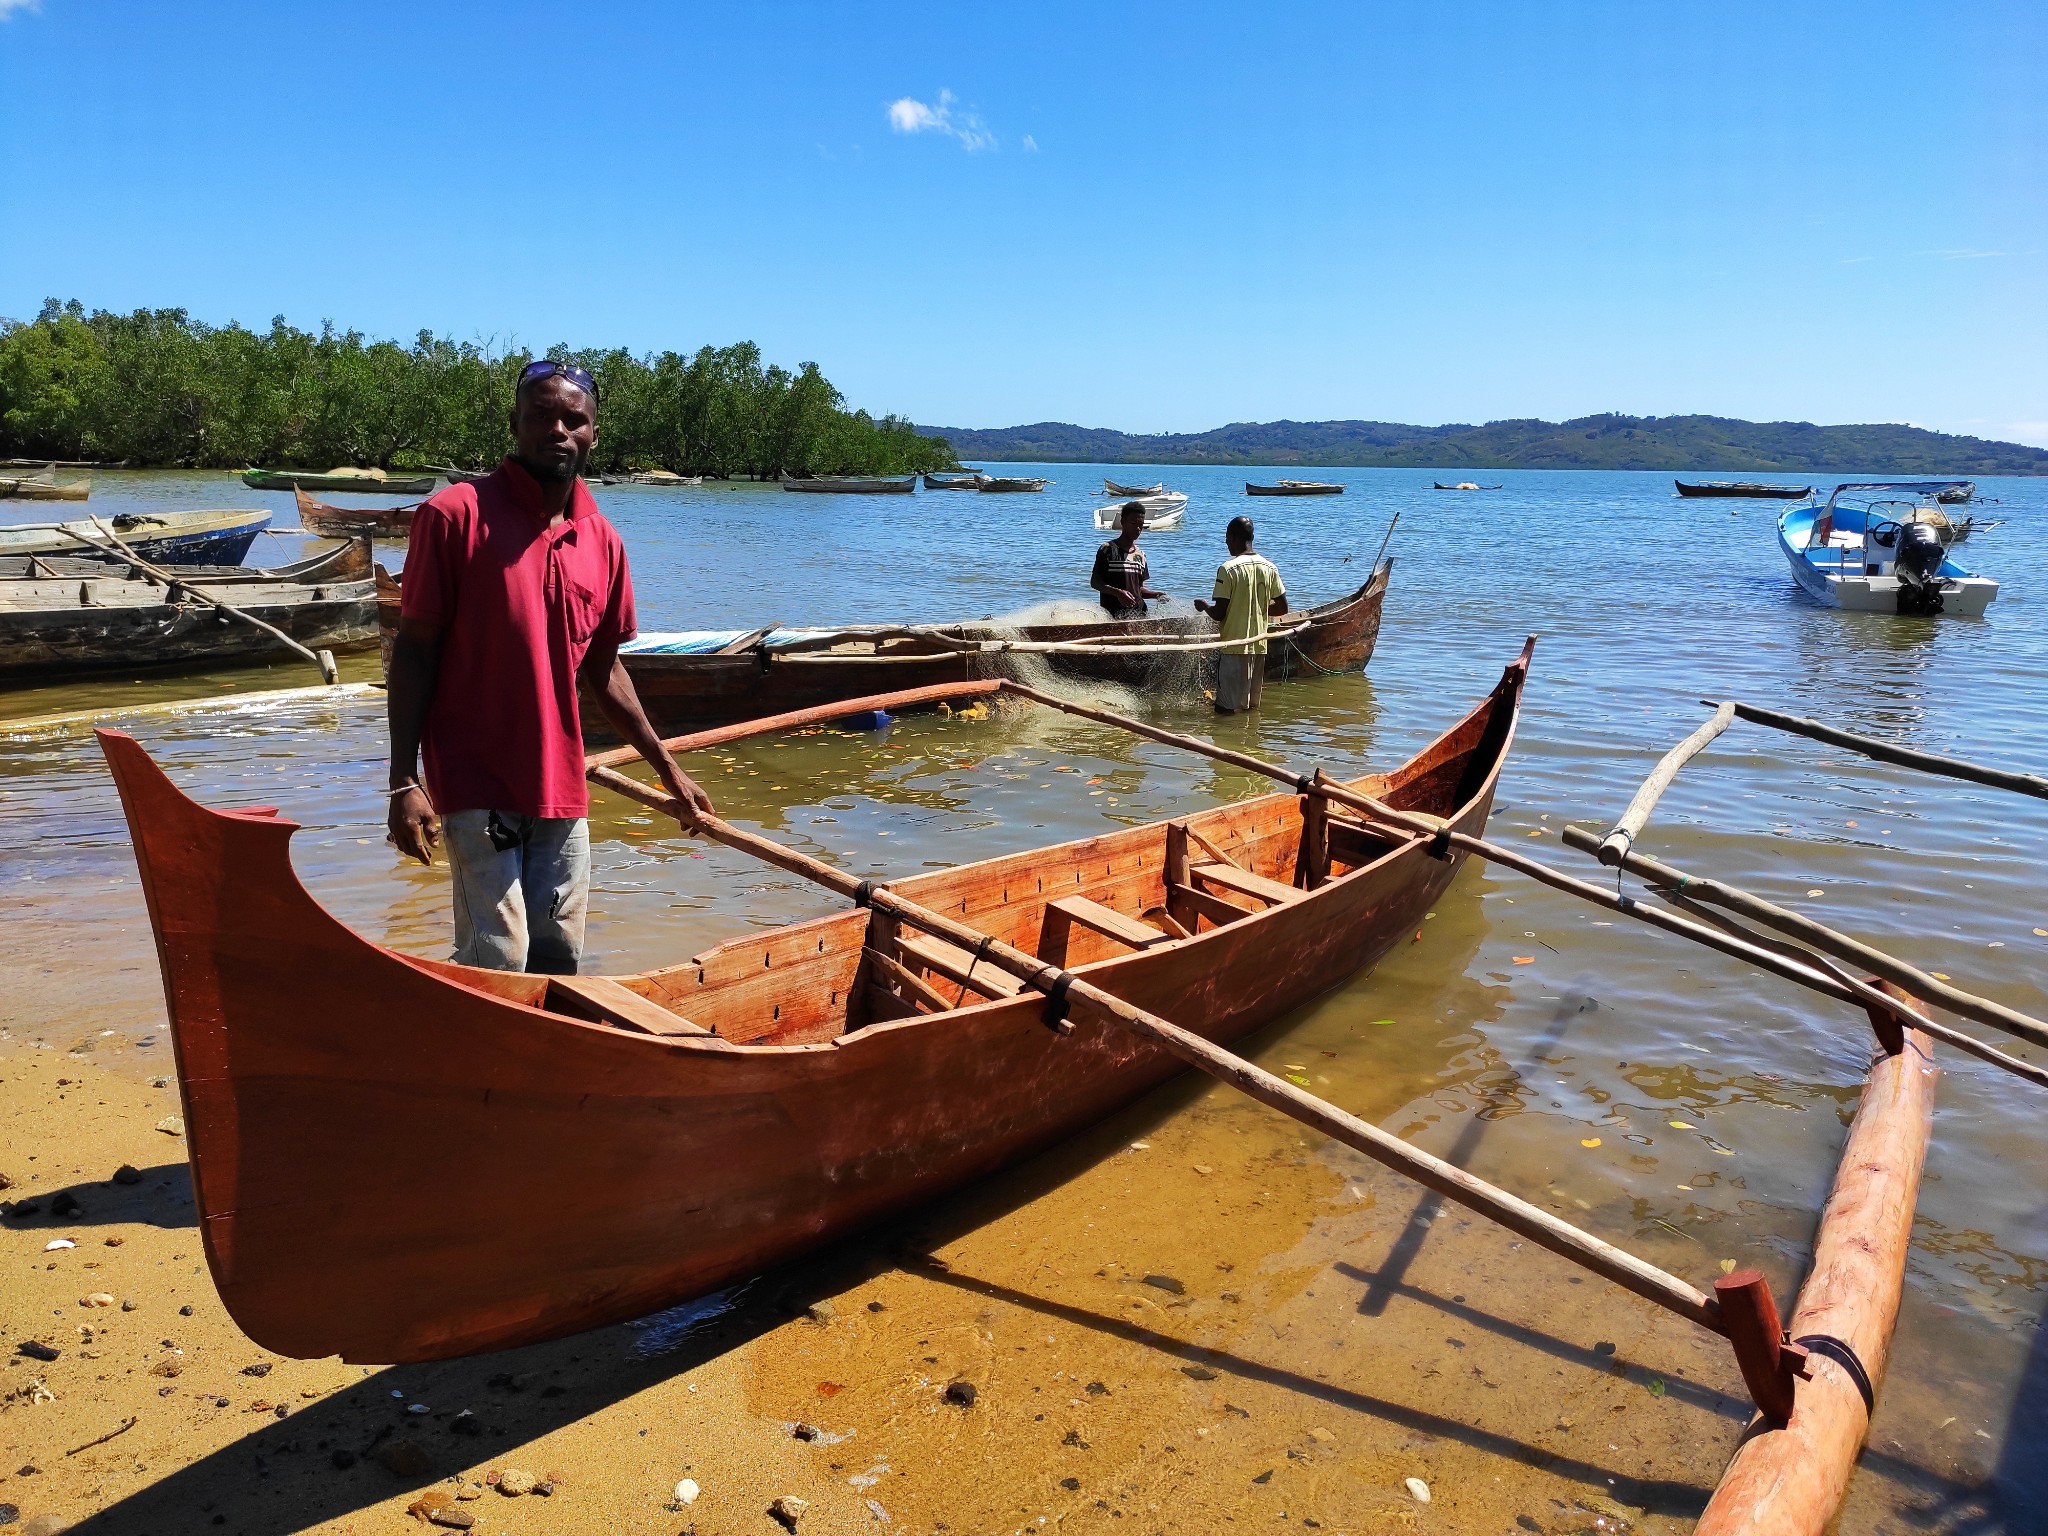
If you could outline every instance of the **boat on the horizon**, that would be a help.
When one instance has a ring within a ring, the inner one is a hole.
[[[999,493],[1041,492],[1051,483],[1048,479],[1037,477],[1010,477],[982,475],[978,489],[984,493]]]
[[[97,524],[104,523],[141,558],[158,564],[237,565],[244,561],[258,533],[270,526],[272,514],[260,508],[234,508],[148,513],[123,513],[101,518],[83,518],[64,522],[0,525],[0,556],[29,554],[91,557],[91,549],[104,544],[104,536]]]
[[[271,808],[212,810],[184,794],[132,736],[99,731],[140,869],[165,987],[199,1233],[212,1279],[233,1322],[259,1347],[290,1357],[405,1364],[522,1346],[646,1315],[729,1286],[979,1180],[1087,1129],[1183,1069],[1166,1049],[1100,1026],[1048,1029],[1046,997],[970,953],[861,907],[741,936],[643,973],[555,977],[483,970],[400,952],[356,933],[317,901],[292,867],[293,823]],[[890,891],[974,926],[1220,1044],[1241,1039],[1356,975],[1418,928],[1461,869],[1463,850],[1376,831],[1283,790],[1146,825],[888,880]],[[1473,836],[1484,831],[1514,733],[1529,662],[1527,648],[1480,703],[1403,765],[1349,786]]]
[[[1956,540],[1954,525],[1933,500],[1949,482],[1846,482],[1837,486],[1824,505],[1794,506],[1779,517],[1777,538],[1799,587],[1822,604],[1853,611],[1917,615],[1945,614],[1981,617],[1999,590],[1997,581],[1975,574],[1949,557]]]
[[[1744,481],[1715,481],[1691,483],[1673,480],[1680,497],[1701,498],[1737,498],[1799,500],[1812,494],[1812,485],[1791,487]]]
[[[296,490],[371,494],[425,496],[433,493],[437,474],[415,475],[392,475],[379,468],[359,469],[342,467],[323,472],[250,468],[241,473],[244,483],[254,489],[283,491]]]
[[[983,477],[977,472],[953,473],[939,473],[925,472],[922,477],[925,489],[933,491],[950,491],[954,490],[979,491]]]
[[[1343,494],[1346,488],[1343,484],[1286,479],[1282,479],[1272,485],[1261,485],[1250,482],[1245,482],[1245,494],[1252,496],[1314,496]]]
[[[834,494],[912,494],[915,489],[917,476],[893,477],[821,476],[803,477],[784,475],[780,481],[783,491]]]
[[[1467,481],[1451,484],[1439,482],[1433,482],[1433,489],[1440,491],[1452,491],[1471,492],[1497,490],[1503,488],[1501,484],[1485,485]]]
[[[1118,483],[1105,476],[1103,481],[1106,495],[1113,497],[1128,498],[1143,498],[1169,494],[1163,481],[1148,487],[1130,486]]]

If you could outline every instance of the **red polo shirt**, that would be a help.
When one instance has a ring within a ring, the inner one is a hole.
[[[402,614],[443,627],[439,668],[423,736],[424,776],[436,811],[491,810],[553,818],[582,818],[588,806],[576,678],[587,653],[606,654],[637,633],[634,604],[624,544],[578,478],[562,524],[550,531],[536,480],[509,456],[485,479],[446,488],[422,505],[412,525],[403,576]]]

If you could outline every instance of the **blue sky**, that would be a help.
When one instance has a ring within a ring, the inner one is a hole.
[[[854,403],[951,426],[1061,419],[1141,431],[1197,430],[1234,420],[1355,417],[1430,423],[1613,410],[1839,421],[1897,420],[2048,445],[2048,10],[2037,3],[1610,3],[911,5],[154,4],[115,0],[0,0],[0,315],[29,316],[47,294],[112,308],[180,305],[209,320],[336,322],[373,332],[681,349],[751,337],[776,361],[817,360]]]

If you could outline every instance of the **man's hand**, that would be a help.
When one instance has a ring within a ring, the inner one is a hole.
[[[434,851],[440,840],[440,826],[438,817],[423,787],[414,784],[391,796],[387,821],[389,841],[402,853],[430,867],[434,864]]]
[[[680,769],[670,754],[664,750],[655,766],[663,785],[691,820],[697,815],[713,815],[715,811],[710,797],[696,781]]]

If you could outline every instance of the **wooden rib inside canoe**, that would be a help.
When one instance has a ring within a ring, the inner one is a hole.
[[[641,1315],[715,1289],[984,1175],[1082,1129],[1180,1069],[1172,1050],[1116,1030],[1061,1036],[1045,1028],[1042,996],[1006,992],[972,954],[909,936],[884,914],[860,908],[727,942],[679,964],[591,986],[410,958],[360,938],[317,905],[290,869],[291,824],[267,812],[213,812],[182,795],[131,737],[100,732],[135,843],[164,973],[202,1232],[215,1284],[240,1327],[277,1353],[385,1362],[438,1358],[522,1344]],[[1217,873],[1187,868],[1187,841],[1166,822],[892,882],[892,892],[1033,955],[1057,945],[1062,966],[1132,1005],[1226,1044],[1338,984],[1410,932],[1455,876],[1462,857],[1433,858],[1419,840],[1359,830],[1342,849],[1304,849],[1302,799],[1279,793],[1189,815],[1183,824],[1266,885],[1219,895]],[[1468,715],[1395,772],[1354,781],[1361,792],[1475,832],[1484,828],[1526,679],[1526,653]],[[1303,890],[1296,871],[1327,858],[1326,872]]]

